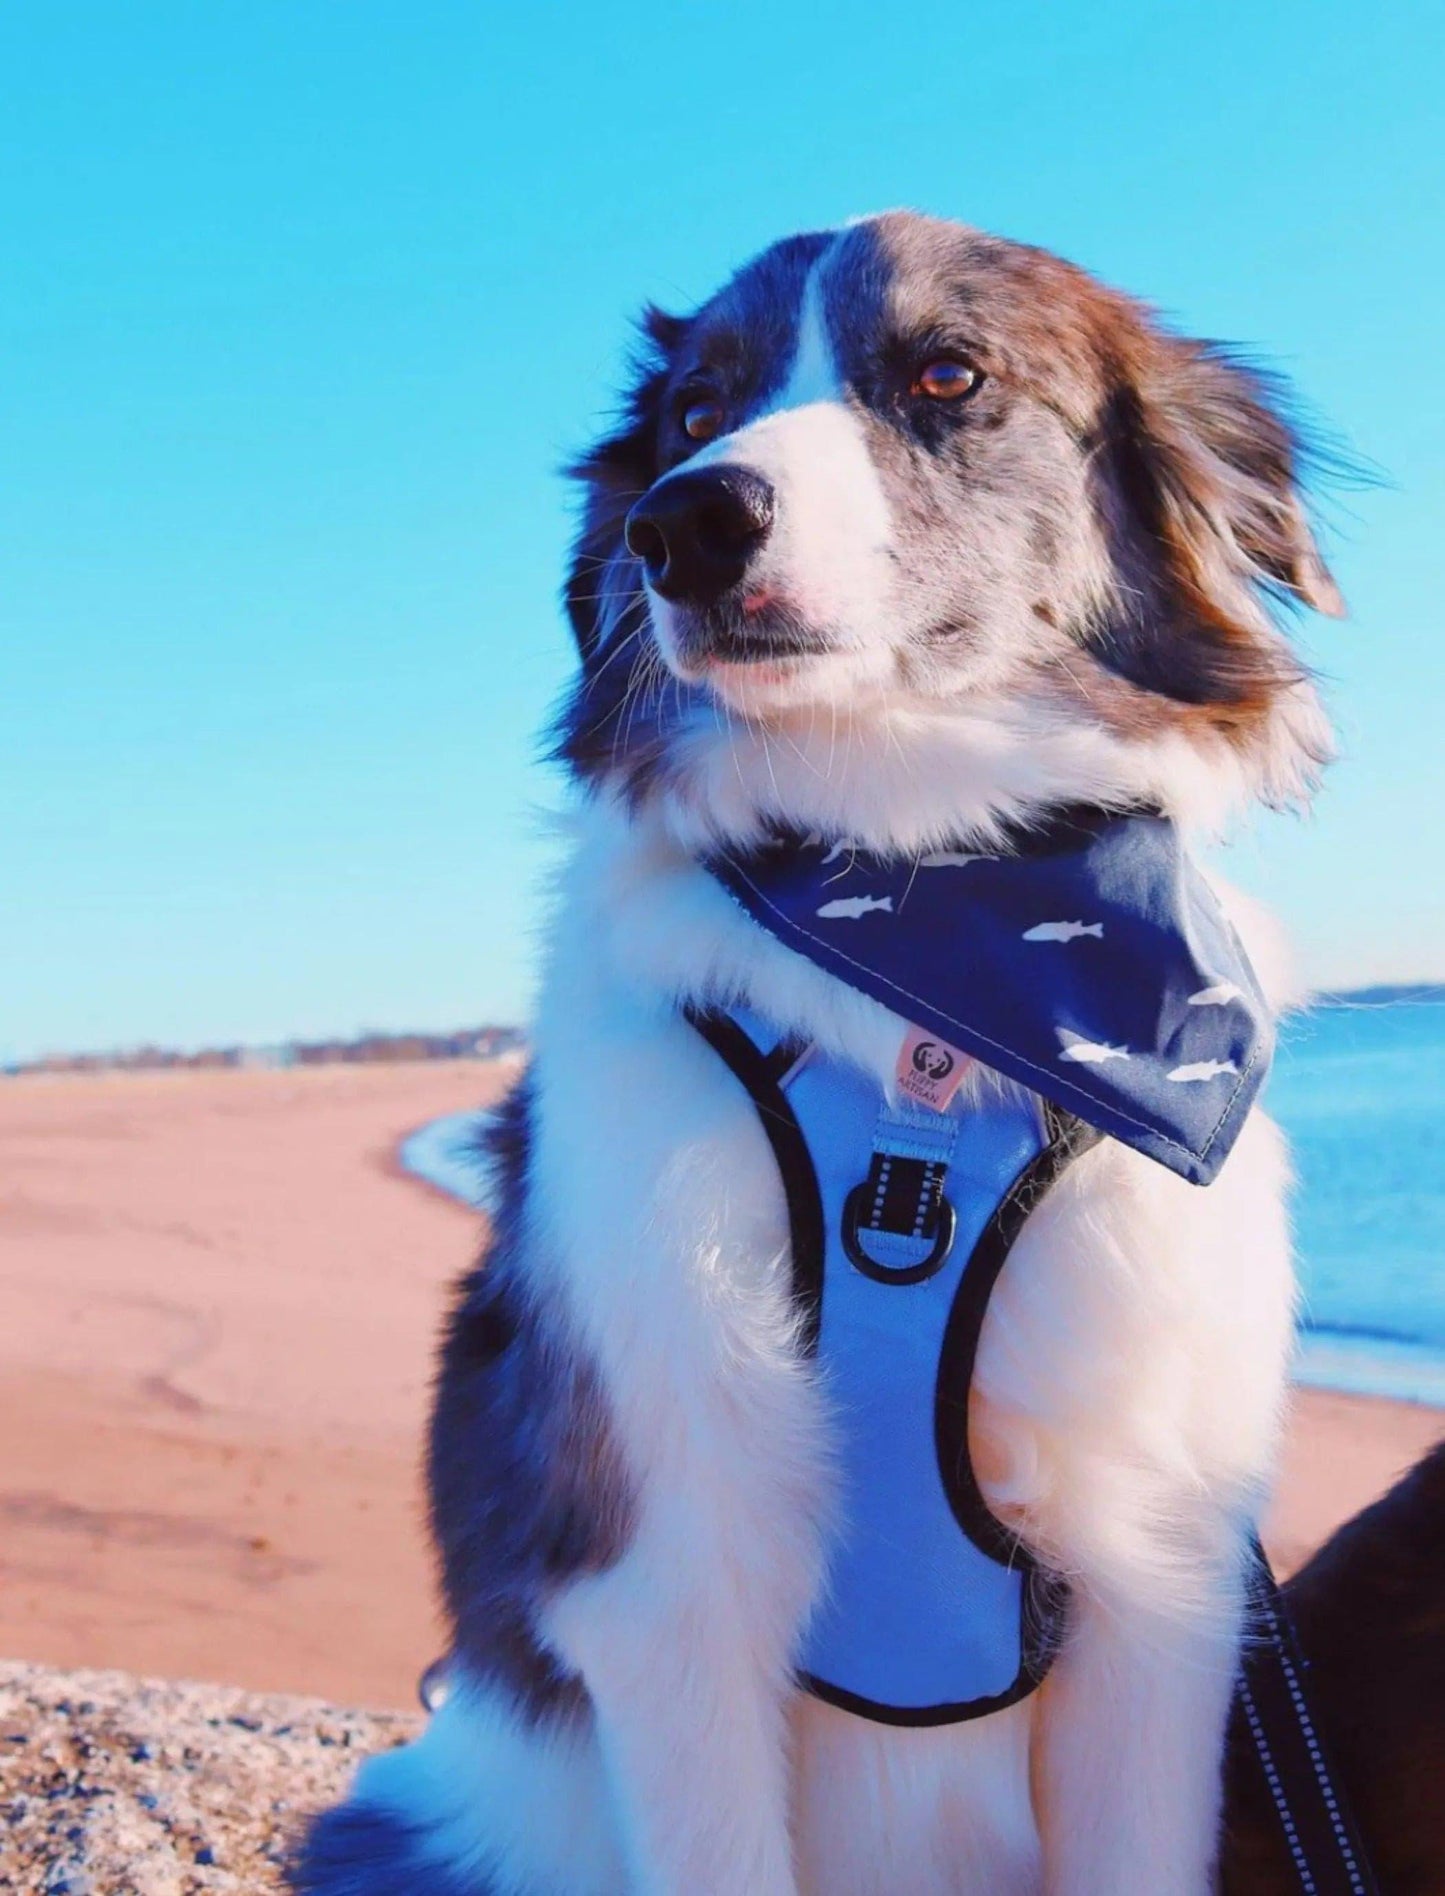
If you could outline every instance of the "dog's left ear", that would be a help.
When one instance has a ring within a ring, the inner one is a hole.
[[[1257,613],[1259,591],[1281,595],[1338,618],[1347,608],[1315,544],[1301,490],[1299,441],[1286,416],[1284,390],[1216,345],[1155,333],[1154,345],[1131,378],[1134,444],[1151,490],[1154,531],[1161,542],[1175,581],[1206,620],[1242,627]]]

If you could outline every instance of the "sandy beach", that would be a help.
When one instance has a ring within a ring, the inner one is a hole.
[[[480,1220],[397,1171],[397,1139],[427,1119],[494,1099],[512,1069],[459,1061],[421,1065],[19,1079],[0,1084],[0,1656],[321,1695],[346,1704],[405,1707],[439,1640],[418,1469],[432,1348],[448,1287],[476,1249]],[[1292,1568],[1338,1523],[1382,1490],[1445,1430],[1445,1414],[1415,1406],[1299,1391],[1268,1540],[1279,1565]]]

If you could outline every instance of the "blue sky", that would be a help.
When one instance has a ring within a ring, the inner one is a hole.
[[[1055,248],[1164,306],[1185,327],[1250,343],[1294,377],[1308,405],[1388,478],[1330,508],[1330,549],[1355,618],[1306,628],[1344,730],[1345,753],[1310,824],[1270,822],[1237,853],[1239,874],[1286,911],[1321,982],[1445,976],[1440,708],[1445,699],[1439,310],[1445,295],[1439,102],[1445,18],[1437,5],[1020,5],[938,12],[793,0],[698,6],[267,4],[31,4],[0,13],[0,312],[5,388],[0,503],[0,1055],[158,1039],[185,1043],[519,1016],[527,1005],[555,781],[535,764],[535,735],[570,661],[555,595],[568,524],[558,465],[607,413],[632,311],[647,297],[685,307],[772,236],[898,203],[950,214]]]

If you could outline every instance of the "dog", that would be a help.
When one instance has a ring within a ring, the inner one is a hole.
[[[529,1075],[490,1133],[498,1209],[484,1265],[463,1284],[444,1339],[429,1450],[432,1518],[454,1638],[449,1695],[418,1742],[365,1765],[349,1800],[311,1824],[290,1876],[308,1896],[698,1896],[879,1896],[879,1892],[1203,1896],[1216,1873],[1225,1733],[1239,1657],[1249,1543],[1274,1460],[1295,1312],[1283,1139],[1258,1109],[1204,1191],[1113,1137],[1082,1150],[1023,1225],[992,1295],[967,1392],[968,1449],[988,1512],[1031,1565],[1068,1585],[1064,1631],[1041,1680],[982,1716],[913,1727],[866,1718],[800,1685],[797,1658],[840,1532],[838,1414],[807,1350],[789,1274],[790,1209],[763,1123],[688,1011],[739,1005],[891,1097],[908,1020],[761,929],[704,865],[718,853],[766,850],[781,831],[894,860],[1007,858],[1058,809],[1154,814],[1187,833],[1217,833],[1251,805],[1306,801],[1331,751],[1327,720],[1281,609],[1343,610],[1306,516],[1303,451],[1280,386],[1220,347],[1171,333],[1142,305],[1044,251],[908,212],[778,242],[690,316],[648,312],[624,414],[576,469],[584,502],[566,599],[581,661],[554,745],[580,790],[550,930]],[[1214,891],[1270,1012],[1296,996],[1287,949],[1267,915],[1221,884]],[[974,1064],[955,1111],[1020,1090]],[[1098,935],[1085,918],[1045,922],[1032,944]],[[1075,1065],[1123,1063],[1124,1049],[1085,1042]],[[1228,1058],[1178,1071],[1190,1081],[1236,1070]]]

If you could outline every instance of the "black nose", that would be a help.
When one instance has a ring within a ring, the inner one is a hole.
[[[774,518],[775,496],[771,484],[760,474],[741,466],[720,465],[677,472],[657,482],[630,512],[626,525],[627,548],[643,562],[650,586],[667,600],[701,606],[710,605],[741,580],[753,555],[767,538]]]

